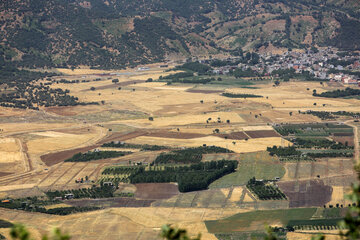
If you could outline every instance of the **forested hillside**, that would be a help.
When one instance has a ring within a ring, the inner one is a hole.
[[[360,3],[356,0],[233,0],[226,1],[214,0],[146,0],[139,1],[121,0],[47,0],[28,0],[24,1],[0,1],[0,24],[1,53],[6,62],[15,62],[17,67],[53,67],[87,65],[100,68],[119,68],[158,61],[174,57],[185,57],[201,55],[215,55],[220,53],[236,55],[247,50],[265,51],[277,48],[301,48],[331,45],[347,50],[360,49]]]

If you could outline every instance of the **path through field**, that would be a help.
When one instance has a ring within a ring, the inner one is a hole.
[[[353,127],[354,129],[354,157],[356,164],[359,164],[360,162],[360,157],[359,140],[359,130],[357,125],[354,125],[352,119],[350,122],[350,120],[346,122],[348,125]]]

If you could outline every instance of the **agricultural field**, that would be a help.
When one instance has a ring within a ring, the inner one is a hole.
[[[42,84],[51,83],[52,88],[67,89],[83,103],[97,102],[97,105],[42,107],[40,111],[0,108],[0,200],[13,199],[18,202],[25,197],[38,197],[45,201],[47,191],[64,194],[75,193],[77,199],[62,199],[57,202],[48,202],[36,212],[0,208],[0,219],[27,224],[36,239],[44,232],[56,226],[73,233],[74,239],[122,238],[127,239],[158,239],[158,234],[162,225],[168,223],[187,228],[192,236],[201,233],[204,239],[228,239],[228,234],[238,237],[262,236],[265,224],[276,226],[288,225],[301,227],[306,224],[320,227],[318,222],[305,222],[327,218],[327,213],[316,218],[320,208],[341,205],[345,208],[353,202],[345,199],[351,183],[356,181],[353,159],[358,157],[359,127],[349,115],[327,123],[314,115],[302,113],[308,110],[319,111],[340,111],[359,112],[357,100],[312,97],[312,88],[319,93],[333,89],[315,82],[283,82],[275,88],[270,80],[254,81],[247,79],[226,77],[206,84],[157,81],[161,77],[181,72],[160,69],[158,65],[151,65],[148,71],[129,69],[119,71],[90,69],[56,69],[62,75],[42,80]],[[269,190],[277,192],[271,199],[261,195],[264,189],[254,189],[248,183],[253,178],[275,183],[273,187],[266,185]],[[114,184],[116,188],[110,195],[92,187],[103,187],[108,184]],[[295,156],[282,155],[291,147],[295,147]],[[198,185],[184,188],[196,179]],[[329,153],[337,156],[310,155]],[[227,97],[222,93],[231,93],[233,97]],[[342,217],[341,212],[331,219]],[[327,226],[333,226],[334,222],[326,222]],[[276,151],[267,151],[276,145]],[[264,96],[255,98],[247,97],[254,95]],[[53,213],[68,214],[61,217]],[[90,229],[83,236],[84,229]],[[144,169],[140,174],[137,169]],[[252,232],[243,233],[247,229]]]

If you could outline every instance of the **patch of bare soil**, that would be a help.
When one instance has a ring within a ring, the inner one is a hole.
[[[217,136],[228,139],[243,140],[248,138],[250,137],[243,132],[233,132],[229,134],[218,134],[214,135]]]
[[[59,152],[46,154],[41,156],[41,160],[48,166],[51,166],[61,162],[71,157],[75,154],[81,152],[83,153],[93,149],[99,147],[104,143],[112,141],[123,141],[140,136],[144,135],[145,131],[134,131],[136,132],[126,133],[127,134],[121,133],[114,133],[107,137],[103,139],[96,144],[80,148],[72,149]]]
[[[290,202],[289,205],[291,207],[319,207],[324,205],[331,200],[332,192],[333,190],[331,186],[324,185],[324,182],[321,180],[311,180],[309,181],[303,181],[279,182],[278,184],[280,188],[285,194],[288,198]]]
[[[353,136],[333,136],[331,137],[334,141],[339,142],[343,143],[341,144],[346,144],[346,143],[350,146],[354,146],[354,140]]]
[[[280,137],[280,135],[276,132],[273,130],[262,130],[258,131],[245,131],[246,134],[252,138],[259,138],[276,137]]]
[[[159,200],[160,199],[167,199],[179,194],[178,187],[176,184],[168,183],[145,183],[141,184],[135,184],[137,191],[136,189],[135,196],[136,198],[145,199]]]

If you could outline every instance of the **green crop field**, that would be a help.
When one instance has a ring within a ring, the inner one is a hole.
[[[277,225],[281,224],[285,227],[290,221],[297,220],[310,220],[315,213],[317,208],[301,208],[297,209],[276,210],[256,211],[236,214],[230,217],[224,219],[207,221],[205,223],[207,228],[210,233],[226,233],[246,231],[259,231],[264,230],[266,225],[277,224]]]
[[[239,163],[237,171],[233,173],[227,175],[217,180],[210,185],[209,188],[221,188],[235,186],[246,185],[249,180],[253,177],[255,177],[258,179],[273,179],[276,177],[282,177],[285,173],[285,169],[276,157],[272,157],[266,152],[258,152],[254,153],[248,153],[244,154],[238,159]]]

